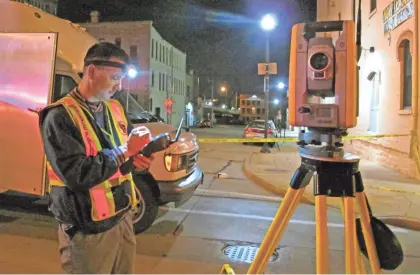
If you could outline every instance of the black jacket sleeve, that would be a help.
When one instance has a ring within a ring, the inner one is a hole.
[[[48,111],[41,126],[42,135],[46,156],[56,174],[61,178],[66,186],[73,191],[82,191],[87,190],[104,181],[117,172],[120,166],[124,161],[124,146],[112,149],[105,149],[101,151],[95,156],[86,156],[84,142],[80,132],[63,106],[58,106]]]

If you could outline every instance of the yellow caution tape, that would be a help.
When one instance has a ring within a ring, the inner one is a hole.
[[[420,192],[409,191],[396,189],[391,188],[383,187],[368,185],[365,184],[364,186],[368,188],[378,189],[380,190],[393,192],[402,193],[410,194],[415,195],[420,195]]]
[[[300,139],[296,138],[290,138],[284,138],[198,138],[199,142],[206,143],[262,143],[266,142],[270,143],[277,142],[296,142]],[[388,137],[399,137],[410,136],[410,134],[384,134],[382,135],[365,135],[347,136],[342,138],[344,140],[369,139],[372,139]]]

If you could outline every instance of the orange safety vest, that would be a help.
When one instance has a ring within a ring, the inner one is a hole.
[[[138,196],[142,196],[136,187],[131,174],[122,175],[119,170],[115,174],[105,181],[95,186],[89,190],[90,194],[92,208],[91,215],[93,221],[101,221],[114,216],[123,211],[129,208],[135,208],[139,202]],[[79,129],[81,131],[86,150],[86,156],[96,156],[102,149],[99,139],[88,120],[81,106],[72,96],[67,96],[52,105],[56,106],[60,104],[64,106],[73,121]],[[105,103],[111,112],[110,120],[113,122],[119,139],[122,144],[126,142],[128,138],[127,131],[127,120],[121,105],[117,100],[108,100]],[[130,181],[131,189],[130,203],[124,208],[118,211],[115,210],[115,203],[113,194],[111,188],[121,184],[125,181]],[[50,193],[53,186],[65,187],[64,183],[53,170],[49,162],[47,162],[47,170],[49,178],[49,185]],[[116,145],[113,135],[111,135],[111,141],[115,147]]]

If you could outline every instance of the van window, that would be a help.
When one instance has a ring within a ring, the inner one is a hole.
[[[116,92],[112,98],[119,101],[123,107],[126,113],[127,118],[134,124],[139,123],[157,122],[157,119],[146,111],[143,108],[133,97],[131,94],[124,90]],[[127,102],[128,104],[128,111],[127,108]]]
[[[51,102],[55,102],[62,98],[70,92],[77,84],[72,77],[64,75],[56,74],[55,76],[55,80],[53,94],[53,101]]]

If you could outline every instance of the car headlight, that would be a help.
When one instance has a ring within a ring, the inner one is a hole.
[[[170,172],[174,172],[186,169],[187,165],[187,155],[177,155],[165,154],[164,160],[165,164],[165,168]]]

